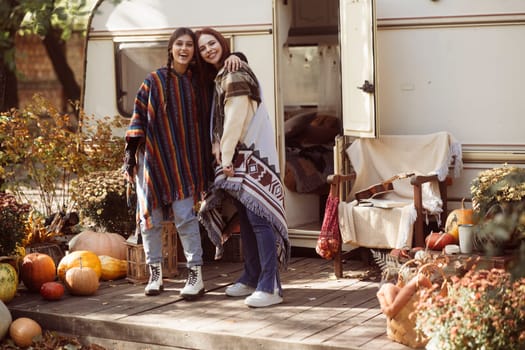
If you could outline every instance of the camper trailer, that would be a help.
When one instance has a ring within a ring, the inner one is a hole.
[[[326,175],[341,171],[334,160],[334,140],[337,135],[346,135],[351,138],[373,138],[383,135],[425,134],[448,130],[462,145],[464,171],[448,188],[448,210],[458,206],[462,198],[470,198],[470,183],[479,171],[506,163],[525,165],[525,101],[523,97],[525,74],[525,4],[523,0],[270,0],[127,0],[116,3],[107,0],[97,2],[91,17],[87,37],[82,105],[86,113],[99,117],[110,116],[130,117],[136,90],[148,72],[166,63],[166,42],[174,29],[183,26],[197,29],[208,25],[222,32],[230,41],[232,50],[244,53],[260,81],[265,99],[273,121],[286,191],[286,211],[292,245],[300,247],[314,247],[321,227],[327,190]]]

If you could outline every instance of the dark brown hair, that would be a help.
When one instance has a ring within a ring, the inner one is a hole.
[[[172,69],[173,59],[172,50],[175,40],[184,35],[189,35],[193,42],[195,48],[192,60],[189,65],[194,65],[199,62],[200,56],[197,51],[197,39],[195,33],[190,28],[182,27],[175,30],[170,37],[168,42],[167,55],[167,64],[166,62],[167,71],[165,93],[165,103],[164,107],[166,111],[168,109],[171,93],[171,84],[170,73]]]
[[[197,55],[203,64],[204,68],[207,73],[207,76],[213,80],[218,70],[212,65],[205,62],[202,62],[202,58],[200,56],[200,51],[198,48],[198,41],[203,34],[213,35],[222,47],[222,54],[219,61],[220,66],[224,66],[224,61],[230,56],[231,52],[229,43],[221,33],[216,30],[209,27],[205,27],[195,32],[197,45],[197,49],[195,50],[199,53]]]

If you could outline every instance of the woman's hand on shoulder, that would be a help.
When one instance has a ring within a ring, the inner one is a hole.
[[[231,72],[235,72],[236,71],[240,68],[242,60],[237,56],[234,54],[229,55],[224,62],[224,65],[227,71]]]

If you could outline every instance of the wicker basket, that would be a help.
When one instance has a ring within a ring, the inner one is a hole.
[[[387,336],[392,340],[410,347],[414,349],[424,348],[429,339],[416,330],[416,321],[417,315],[415,312],[420,297],[420,293],[416,292],[399,312],[393,317],[387,317]],[[407,269],[411,271],[415,271],[414,274],[423,274],[430,278],[437,273],[443,280],[441,287],[442,292],[447,288],[447,279],[441,267],[434,263],[423,263],[413,260],[409,260],[403,265],[401,269]],[[403,284],[408,280],[403,280],[401,284]],[[407,278],[406,274],[404,277],[400,276],[402,278]]]
[[[396,316],[392,317],[394,318],[387,317],[387,335],[390,339],[415,349],[424,347],[428,341],[428,339],[415,329],[416,316],[414,313],[416,306],[419,300],[419,296],[417,292],[412,297]]]

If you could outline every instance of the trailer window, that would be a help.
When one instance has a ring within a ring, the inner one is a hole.
[[[283,90],[285,106],[291,107],[296,106],[317,106],[318,110],[328,111],[332,113],[337,117],[341,117],[341,89],[340,52],[338,45],[321,44],[314,46],[291,46],[286,48],[284,52],[286,56],[284,60],[283,78],[284,86]]]
[[[125,42],[125,43],[115,43],[116,61],[117,101],[118,110],[120,114],[125,117],[131,117],[135,96],[141,84],[148,73],[166,64],[167,57],[166,52],[167,42]]]
[[[318,46],[304,46],[302,47],[287,47],[285,51],[287,56],[284,65],[284,72],[285,78],[283,81],[285,85],[283,90],[284,96],[284,101],[286,105],[317,105],[318,101],[319,63]]]

